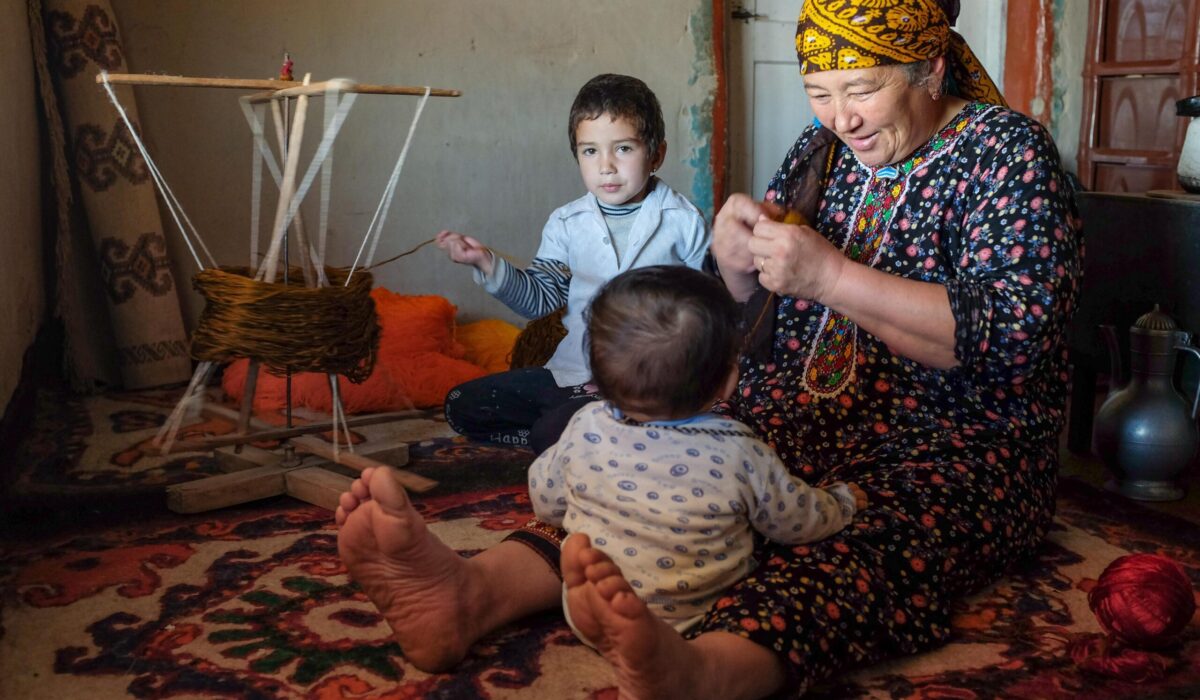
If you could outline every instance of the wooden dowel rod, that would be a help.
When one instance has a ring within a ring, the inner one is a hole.
[[[208,436],[187,440],[176,440],[167,453],[194,452],[205,452],[225,446],[272,440],[282,440],[302,435],[335,430],[332,421],[299,425],[291,428],[281,428],[270,425],[254,417],[249,417],[249,424],[256,428],[256,432]],[[350,429],[411,418],[420,418],[426,414],[418,411],[361,415],[345,419],[346,427]],[[238,419],[238,413],[219,406],[206,406],[201,413],[230,419]]]
[[[420,87],[366,84],[356,84],[352,91],[361,94],[409,95],[423,96],[426,88]],[[430,88],[430,96],[449,97],[457,97],[462,95],[461,90]]]
[[[208,78],[146,74],[111,73],[106,75],[109,83],[116,84],[155,86],[204,87],[276,91],[300,87],[294,81],[224,78]],[[389,85],[360,84],[351,82],[349,88],[344,91],[365,94],[411,95],[420,96],[425,94],[426,87]],[[443,97],[457,97],[462,95],[461,90],[434,88],[430,90],[430,96]],[[97,75],[96,83],[105,83],[105,75]]]
[[[385,467],[390,469],[404,487],[411,491],[422,493],[437,487],[438,482],[405,470],[399,469],[364,456],[348,452],[343,450],[335,454],[332,446],[316,438],[308,436],[291,438],[291,444],[300,452],[316,455],[323,458],[354,470],[361,471],[367,468]]]
[[[428,413],[418,410],[357,415],[345,418],[346,425],[351,428],[409,419],[418,419],[426,417]],[[253,441],[263,439],[274,439],[286,436],[277,434],[270,436],[265,435],[263,431],[282,431],[287,429],[272,425],[251,415],[250,425],[260,432],[252,433],[247,436]],[[201,408],[201,414],[237,421],[240,412],[210,401]],[[298,434],[329,431],[334,429],[332,420],[302,425],[292,428]]]
[[[334,79],[306,85],[301,85],[274,91],[257,93],[248,97],[249,101],[254,104],[265,102],[272,99],[281,99],[302,96],[318,96],[323,97],[329,89],[334,88],[342,92],[351,92],[355,86],[355,82],[345,79]]]
[[[249,361],[244,387],[242,402],[239,413],[236,433],[240,436],[245,435],[249,432],[251,418],[252,418],[256,384],[259,368],[259,362],[253,359]]]

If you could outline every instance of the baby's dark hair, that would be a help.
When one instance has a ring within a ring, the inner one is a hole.
[[[597,118],[606,114],[613,118],[621,117],[630,120],[650,154],[656,153],[659,145],[665,141],[665,127],[660,105],[653,91],[641,80],[630,76],[614,74],[600,74],[588,81],[579,91],[571,107],[568,128],[571,151],[575,156],[577,146],[576,131],[580,122]]]
[[[632,269],[613,278],[601,289],[586,312],[587,332],[586,340],[593,379],[603,397],[621,409],[665,419],[684,418],[708,409],[737,361],[741,341],[738,306],[721,281],[707,274],[681,265],[662,265]]]

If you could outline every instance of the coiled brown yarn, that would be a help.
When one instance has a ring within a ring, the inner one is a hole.
[[[371,294],[373,275],[360,269],[355,272],[348,286],[344,286],[348,269],[325,268],[330,286],[317,288],[304,287],[300,268],[291,268],[288,277],[297,283],[268,283],[254,280],[249,267],[228,267],[203,270],[193,277],[193,286],[207,301],[192,339],[191,356],[198,360],[224,362],[243,357],[257,360],[276,373],[309,371],[345,375],[351,382],[361,383],[373,370],[381,332]]]
[[[543,317],[529,322],[516,339],[511,355],[511,369],[542,366],[551,359],[558,345],[567,333],[561,321],[566,311],[564,307]]]

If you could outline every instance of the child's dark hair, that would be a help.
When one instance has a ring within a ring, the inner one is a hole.
[[[707,274],[681,265],[663,265],[632,269],[613,278],[601,289],[586,312],[587,332],[586,340],[593,379],[601,395],[621,409],[668,419],[687,417],[708,409],[736,363],[740,347],[739,308],[721,281]]]
[[[606,114],[614,118],[620,117],[630,120],[650,154],[654,154],[665,139],[665,127],[660,105],[655,95],[644,82],[634,77],[614,74],[600,74],[588,81],[579,91],[571,108],[568,129],[571,151],[574,156],[577,148],[576,131],[580,121],[595,119]]]

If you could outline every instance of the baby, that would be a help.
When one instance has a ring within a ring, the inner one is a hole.
[[[696,624],[726,588],[744,577],[752,569],[753,530],[784,544],[812,542],[845,528],[862,502],[861,490],[839,483],[816,489],[789,473],[772,449],[757,439],[747,425],[709,412],[714,403],[727,397],[736,386],[740,342],[738,306],[719,279],[683,266],[652,266],[625,272],[605,284],[587,312],[587,345],[594,380],[604,401],[587,404],[572,417],[559,441],[539,456],[529,469],[530,496],[536,516],[571,533],[583,533],[618,565],[637,595],[657,614],[682,632]]]

